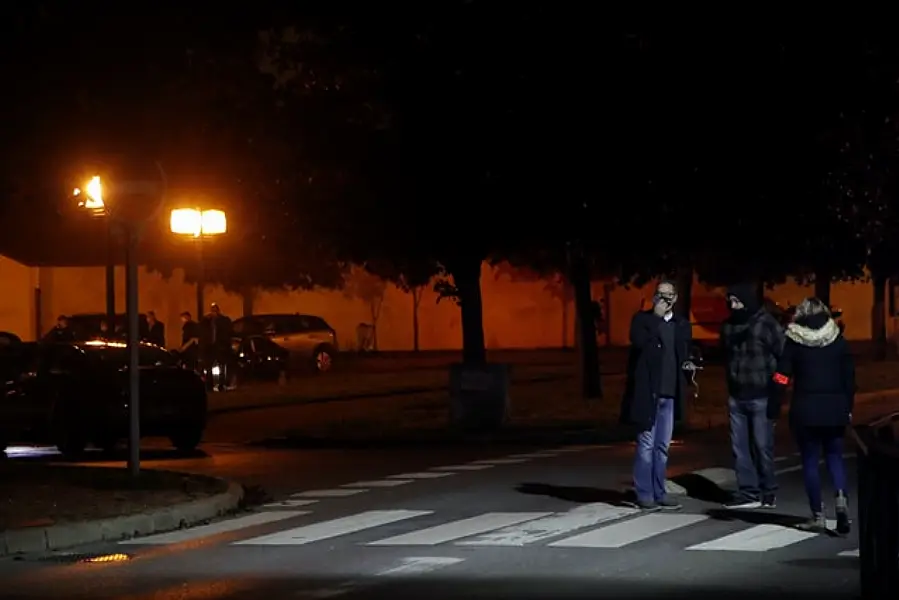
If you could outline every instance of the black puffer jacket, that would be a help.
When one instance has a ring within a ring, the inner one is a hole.
[[[784,391],[789,384],[793,384],[793,397],[790,408],[790,420],[792,425],[803,427],[814,427],[821,426],[836,427],[848,425],[853,407],[856,386],[854,360],[837,324],[826,314],[817,314],[790,324],[787,329],[784,350],[780,358],[768,407],[769,417],[775,418],[779,415]]]

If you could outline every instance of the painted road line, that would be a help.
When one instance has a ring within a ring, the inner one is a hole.
[[[521,546],[568,534],[580,529],[623,518],[639,512],[636,508],[614,506],[604,503],[593,503],[563,513],[559,513],[486,533],[472,540],[457,542],[457,545],[484,546]]]
[[[235,542],[235,545],[302,545],[350,534],[380,526],[421,516],[432,514],[432,511],[401,510],[375,510],[364,512],[349,516],[282,531],[272,534]]]
[[[158,534],[145,537],[121,541],[119,544],[130,545],[164,545],[181,543],[214,535],[232,532],[246,528],[284,520],[309,514],[309,511],[266,511],[187,529]]]
[[[771,524],[760,524],[738,532],[703,543],[688,547],[687,550],[714,551],[761,552],[784,547],[817,537],[817,533]]]
[[[433,467],[429,470],[434,471],[476,471],[490,468],[495,465],[485,464],[468,464],[464,465],[456,465],[436,467]]]
[[[527,459],[498,458],[500,459],[482,460],[474,461],[469,464],[478,465],[498,465],[517,464],[527,462]]]
[[[609,548],[619,548],[688,526],[695,524],[708,519],[708,515],[684,514],[665,514],[654,513],[628,520],[551,543],[551,547]]]
[[[342,485],[341,488],[369,488],[392,487],[407,484],[413,481],[409,479],[402,480],[400,479],[387,479],[385,480],[363,481]]]
[[[569,446],[557,448],[549,451],[559,453],[573,453],[586,451],[590,450],[605,449],[612,448],[608,445],[579,445],[577,446]]]
[[[417,472],[415,473],[407,473],[389,476],[388,479],[433,479],[453,475],[453,472]]]
[[[546,512],[538,513],[534,512],[526,513],[501,513],[487,513],[477,516],[435,526],[388,538],[369,543],[368,545],[381,546],[412,545],[422,545],[431,546],[479,534],[525,521],[541,518],[551,514]]]
[[[537,452],[535,453],[515,454],[509,455],[508,459],[509,458],[516,459],[529,459],[548,458],[552,458],[558,456],[556,453],[544,452]]]
[[[274,502],[262,505],[262,508],[294,508],[314,504],[318,502],[318,500],[301,500],[299,499],[295,500],[289,499],[276,502]]]
[[[856,550],[852,550],[844,551],[839,553],[838,556],[842,557],[846,557],[857,558],[860,556],[860,550],[858,549],[854,549]]]
[[[322,490],[311,490],[298,493],[291,495],[291,498],[327,498],[346,497],[369,491],[368,489],[324,489]]]
[[[801,465],[795,465],[776,470],[774,475],[781,475],[802,470],[803,466]]]
[[[449,557],[406,557],[401,560],[398,566],[381,571],[376,574],[380,576],[417,575],[426,573],[457,564],[464,561],[465,559]]]

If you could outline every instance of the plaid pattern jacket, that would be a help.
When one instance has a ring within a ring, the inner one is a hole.
[[[744,322],[734,322],[730,319],[724,322],[721,329],[721,340],[726,356],[726,372],[729,395],[738,400],[748,400],[768,397],[772,378],[776,370],[778,359],[782,352],[785,339],[784,332],[777,320],[767,310],[761,309]]]

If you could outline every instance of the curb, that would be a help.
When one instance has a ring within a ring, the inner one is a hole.
[[[105,541],[116,541],[189,527],[233,511],[238,508],[245,494],[242,485],[227,481],[228,489],[224,492],[213,496],[139,514],[90,521],[67,523],[49,526],[10,530],[0,533],[0,556],[58,550]]]

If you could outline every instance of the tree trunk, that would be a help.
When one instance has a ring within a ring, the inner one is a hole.
[[[413,315],[412,313],[413,320],[412,324],[413,330],[413,350],[418,353],[420,349],[419,342],[419,308],[422,295],[422,287],[415,287],[411,289],[411,294],[413,301]]]
[[[814,292],[816,297],[829,307],[830,305],[831,273],[827,269],[821,268],[816,268],[814,275]]]
[[[369,304],[372,321],[372,350],[376,353],[378,350],[378,337],[377,333],[378,329],[378,322],[384,298],[383,293],[382,294],[372,299]]]
[[[887,278],[879,273],[876,272],[872,274],[874,295],[873,299],[871,317],[871,336],[874,346],[874,356],[875,360],[885,360],[887,353],[887,342],[885,308],[885,296],[886,292]]]
[[[612,309],[611,295],[615,285],[611,283],[605,283],[603,287],[604,331],[605,336],[604,341],[604,345],[607,347],[611,346],[611,338],[612,316],[611,307]]]
[[[254,302],[256,294],[256,290],[251,287],[246,287],[241,291],[242,305],[242,316],[247,317],[252,316],[254,308]]]
[[[574,289],[575,303],[578,326],[578,338],[581,362],[581,374],[582,396],[585,400],[602,398],[602,393],[598,347],[597,346],[595,320],[593,312],[590,273],[584,258],[576,249],[571,256],[571,282]]]
[[[678,296],[677,303],[675,309],[678,315],[690,321],[691,311],[692,288],[694,277],[692,266],[684,266],[677,269],[676,281]]]
[[[461,259],[454,267],[452,271],[453,281],[457,291],[461,310],[462,334],[463,341],[462,358],[464,364],[475,366],[486,364],[486,355],[485,338],[483,324],[483,309],[480,282],[481,270],[481,259]]]

